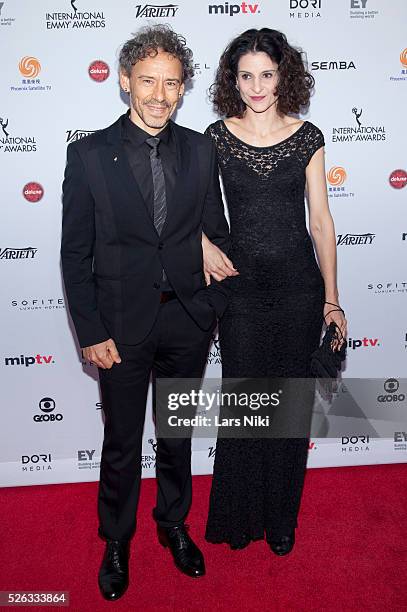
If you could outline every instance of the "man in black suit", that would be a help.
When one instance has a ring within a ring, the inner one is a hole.
[[[228,293],[225,286],[213,279],[208,287],[205,282],[201,241],[203,235],[227,253],[229,246],[229,232],[223,209],[215,149],[209,138],[177,125],[170,120],[184,92],[185,81],[193,75],[192,55],[183,38],[166,26],[145,27],[123,46],[120,56],[120,82],[122,89],[130,94],[130,110],[109,127],[69,145],[63,191],[62,267],[69,307],[84,357],[98,366],[105,422],[98,501],[99,533],[107,542],[99,576],[99,586],[104,597],[112,600],[122,596],[128,585],[129,542],[135,530],[141,471],[142,437],[150,372],[157,378],[201,378],[212,333],[227,304]],[[205,574],[203,555],[188,534],[184,522],[191,503],[191,438],[157,438],[157,501],[153,513],[157,523],[160,543],[169,547],[177,567],[187,575],[196,577]]]

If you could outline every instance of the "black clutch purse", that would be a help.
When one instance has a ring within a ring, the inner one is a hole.
[[[346,356],[347,341],[345,339],[339,351],[334,351],[332,347],[334,340],[340,340],[340,333],[335,323],[331,322],[326,331],[321,344],[311,355],[311,363],[310,367],[312,376],[316,378],[336,378],[341,368],[342,362],[345,360]]]

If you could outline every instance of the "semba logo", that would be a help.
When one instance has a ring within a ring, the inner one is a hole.
[[[38,354],[35,356],[27,356],[21,355],[18,357],[5,357],[5,365],[8,366],[18,366],[18,365],[27,367],[36,364],[54,364],[55,362],[52,355],[47,356]]]
[[[259,14],[260,12],[259,4],[252,4],[244,1],[240,4],[230,4],[228,1],[223,4],[217,4],[209,5],[208,9],[210,15],[228,15],[231,17],[238,14],[246,14],[250,15]]]

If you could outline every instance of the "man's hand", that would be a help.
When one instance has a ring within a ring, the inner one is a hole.
[[[230,276],[235,276],[240,273],[235,269],[231,260],[227,257],[225,253],[209,240],[206,235],[202,232],[202,238],[203,258],[205,279],[208,286],[210,283],[210,277],[213,276],[217,281],[221,281]]]
[[[97,366],[103,369],[110,369],[114,363],[121,363],[121,359],[116,347],[115,342],[111,339],[82,349],[83,357]]]

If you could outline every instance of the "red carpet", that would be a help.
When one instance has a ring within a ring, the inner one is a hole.
[[[203,538],[210,482],[210,476],[194,477],[194,503],[188,519],[192,534],[206,556],[207,576],[194,580],[180,574],[174,566],[168,552],[157,543],[151,514],[155,493],[155,480],[143,480],[137,535],[132,543],[131,570],[131,585],[125,596],[117,602],[105,602],[99,595],[96,577],[104,545],[96,535],[96,483],[41,486],[1,489],[2,528],[0,542],[0,590],[64,590],[70,592],[71,604],[69,609],[75,612],[107,610],[176,611],[248,610],[287,611],[365,611],[407,610],[405,586],[407,568],[406,521],[407,495],[407,464],[311,469],[307,473],[295,549],[287,557],[279,558],[272,553],[265,542],[255,542],[242,551],[232,551],[225,545],[210,545]]]

